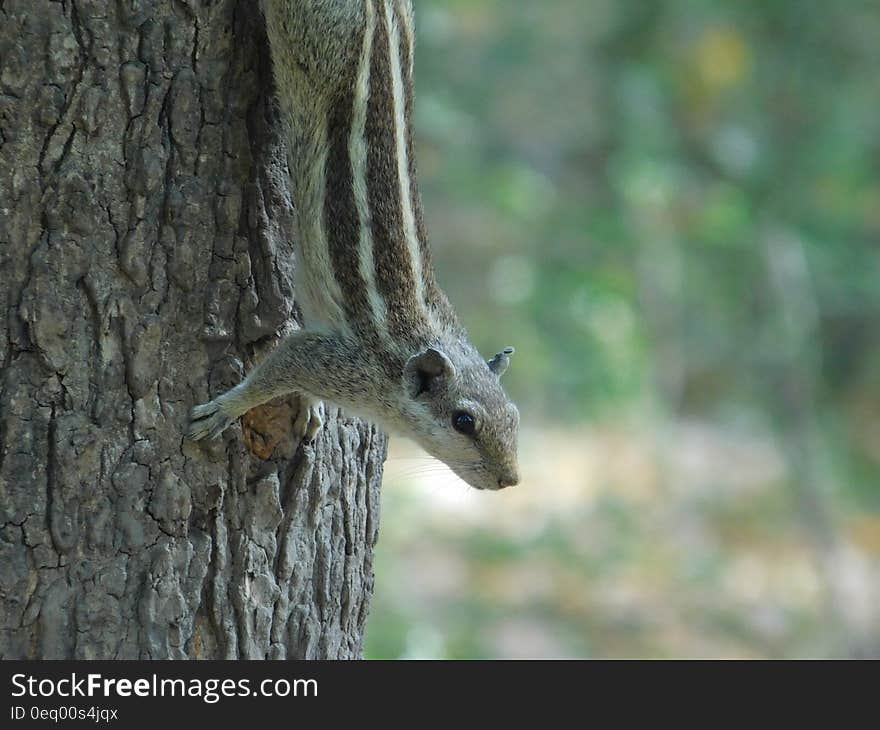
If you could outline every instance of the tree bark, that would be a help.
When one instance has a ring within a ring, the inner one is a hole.
[[[290,434],[295,397],[256,409],[214,443],[199,446],[183,440],[189,409],[235,384],[296,318],[292,277],[291,204],[283,144],[271,93],[271,70],[262,18],[254,2],[175,0],[0,0],[0,338],[0,657],[11,658],[352,658],[362,655],[362,637],[373,585],[372,552],[378,530],[379,490],[387,440],[377,429],[330,410],[314,447],[300,445]]]

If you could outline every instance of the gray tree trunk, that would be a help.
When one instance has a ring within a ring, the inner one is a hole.
[[[358,658],[373,585],[372,552],[377,535],[379,492],[386,440],[377,430],[331,411],[314,447],[303,447],[289,435],[296,398],[257,408],[218,441],[202,446],[183,441],[188,409],[238,382],[296,315],[292,283],[291,206],[284,153],[271,96],[268,49],[257,3],[231,0],[0,0],[0,409],[0,656],[7,658]]]

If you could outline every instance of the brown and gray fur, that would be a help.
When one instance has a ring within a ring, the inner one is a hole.
[[[331,401],[390,430],[410,436],[475,488],[496,489],[518,483],[516,443],[519,415],[499,384],[512,347],[487,362],[476,351],[435,279],[416,179],[411,130],[413,99],[413,20],[410,0],[262,0],[271,49],[278,97],[288,136],[290,166],[298,226],[299,257],[295,281],[306,327],[292,334],[237,387],[192,411],[190,438],[215,437],[248,409],[279,395],[296,391],[308,402],[294,426],[309,441],[321,425],[319,400]],[[469,436],[452,428],[453,413],[471,413],[477,426]]]

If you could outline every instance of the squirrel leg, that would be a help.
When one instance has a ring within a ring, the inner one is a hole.
[[[307,443],[312,443],[323,424],[323,406],[322,402],[303,394],[299,394],[299,410],[293,424],[294,435]]]
[[[196,406],[191,410],[188,437],[192,440],[217,437],[236,419],[252,408],[276,397],[293,392],[299,393],[301,398],[300,411],[294,424],[295,431],[306,440],[313,440],[322,423],[320,400],[325,397],[341,405],[346,405],[355,383],[354,392],[366,385],[369,373],[359,348],[352,343],[332,334],[320,334],[302,330],[291,334],[238,385],[208,403]]]

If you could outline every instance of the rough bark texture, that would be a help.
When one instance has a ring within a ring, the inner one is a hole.
[[[0,655],[4,658],[211,658],[358,657],[373,584],[372,565],[385,437],[375,429],[332,412],[314,447],[302,447],[288,433],[296,398],[258,409],[218,440],[203,447],[183,441],[188,409],[236,383],[296,314],[292,282],[291,207],[284,154],[272,105],[268,49],[257,3],[231,0],[0,0],[0,441]]]

